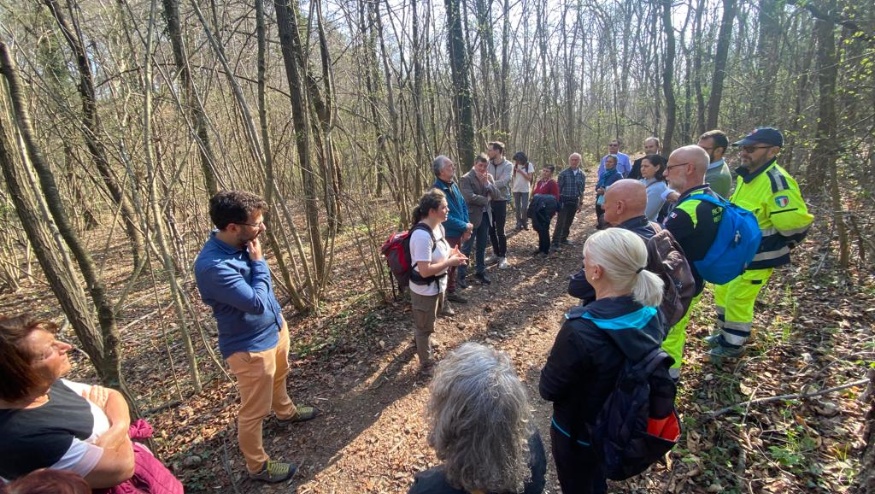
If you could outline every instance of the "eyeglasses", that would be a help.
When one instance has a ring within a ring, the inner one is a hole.
[[[234,224],[249,226],[255,228],[260,228],[264,225],[264,221],[261,221],[257,223],[236,223]]]
[[[764,149],[774,147],[772,146],[767,146],[769,145],[761,146],[756,146],[750,145],[748,146],[741,146],[740,149],[749,154],[753,153],[758,149]]]
[[[666,166],[666,171],[670,170],[670,169],[681,166],[685,166],[691,164],[690,162],[686,162],[684,163],[683,163],[671,165]]]

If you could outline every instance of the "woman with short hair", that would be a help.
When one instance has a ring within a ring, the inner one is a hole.
[[[586,240],[583,252],[585,275],[595,291],[595,300],[587,305],[570,309],[556,339],[540,376],[539,391],[544,400],[552,401],[554,410],[551,426],[552,450],[562,491],[575,494],[604,493],[607,489],[605,473],[591,445],[588,432],[610,393],[614,390],[619,373],[627,360],[638,361],[662,343],[663,328],[657,310],[663,295],[663,281],[655,274],[646,270],[647,250],[643,240],[636,234],[620,228],[610,228],[595,233]]]
[[[118,391],[62,379],[71,369],[68,353],[72,348],[70,344],[57,340],[58,326],[52,322],[23,316],[0,318],[0,403],[0,477],[10,481],[42,468],[68,470],[82,476],[92,489],[115,488],[122,484],[143,492],[183,493],[182,484],[142,445],[130,441],[131,427],[129,411],[126,401]],[[142,472],[152,480],[145,485],[137,484]]]
[[[429,426],[428,443],[435,451],[442,464],[418,474],[408,494],[520,493],[535,494],[542,493],[545,485],[546,457],[542,441],[534,425],[526,388],[518,377],[507,354],[477,343],[468,342],[460,346],[438,364],[434,378],[430,386],[431,396],[427,408]]]

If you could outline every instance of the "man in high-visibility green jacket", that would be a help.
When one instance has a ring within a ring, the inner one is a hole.
[[[757,219],[762,233],[762,240],[753,261],[741,275],[726,284],[716,286],[714,291],[718,321],[718,331],[706,339],[712,348],[709,353],[712,362],[719,363],[724,359],[738,357],[743,353],[743,346],[750,336],[755,301],[760,291],[767,283],[774,268],[790,263],[790,250],[804,238],[813,220],[813,215],[809,214],[796,182],[775,160],[784,143],[782,132],[770,127],[757,128],[732,146],[740,147],[741,166],[737,170],[736,188],[729,201],[753,212]]]

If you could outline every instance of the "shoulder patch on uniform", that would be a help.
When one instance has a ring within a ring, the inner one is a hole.
[[[780,208],[784,208],[788,206],[790,202],[790,201],[789,197],[785,195],[782,195],[774,198],[776,199],[774,199],[776,205]]]
[[[773,194],[790,188],[789,184],[786,178],[779,168],[773,167],[767,172],[771,185],[771,189]]]

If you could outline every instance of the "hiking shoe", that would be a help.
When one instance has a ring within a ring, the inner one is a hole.
[[[464,278],[458,278],[456,282],[457,288],[463,290],[468,288],[469,286],[467,282]]]
[[[484,263],[487,265],[489,265],[497,263],[499,259],[500,258],[494,255],[490,255],[485,258]]]
[[[505,269],[510,267],[509,263],[507,262],[506,257],[499,257],[498,266],[499,269]]]
[[[468,301],[467,299],[458,294],[454,291],[455,292],[448,292],[446,296],[446,300],[453,302],[460,303],[467,303]]]
[[[293,464],[268,460],[264,465],[261,471],[257,473],[249,473],[249,479],[271,483],[282,482],[290,478],[295,474],[297,467]]]
[[[439,312],[440,317],[441,316],[454,316],[455,312],[452,308],[448,303],[445,303]]]
[[[285,419],[281,419],[277,416],[277,421],[281,424],[289,424],[298,422],[302,422],[311,420],[317,416],[319,412],[316,408],[308,406],[298,406],[296,409],[296,414],[289,418]]]
[[[552,246],[550,247],[551,251],[558,251],[562,249],[558,243],[555,243],[550,245]]]
[[[710,335],[704,338],[704,342],[711,348],[715,348],[721,345],[722,338],[722,334],[719,332]]]
[[[485,274],[487,273],[478,273],[474,276],[480,281],[481,284],[487,285],[491,284],[491,279]]]
[[[708,353],[711,363],[719,366],[728,360],[736,359],[744,355],[744,347],[731,347],[719,345],[709,351]]]
[[[573,245],[570,241],[566,240],[562,240],[561,243],[562,246],[571,246]]]

